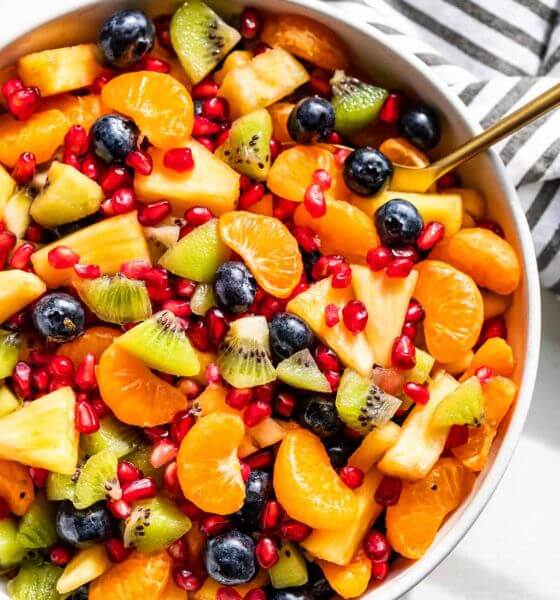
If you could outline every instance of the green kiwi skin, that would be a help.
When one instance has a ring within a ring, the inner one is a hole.
[[[115,343],[122,347],[128,352],[141,360],[152,369],[178,376],[190,377],[196,375],[200,372],[200,363],[196,354],[183,330],[179,325],[173,313],[169,311],[161,311],[142,323],[131,329],[117,339]]]
[[[19,347],[20,345],[18,335],[0,328],[0,380],[10,376],[19,358]]]
[[[0,571],[8,569],[20,563],[24,557],[26,549],[17,539],[17,526],[15,520],[10,516],[0,520]]]
[[[204,316],[209,309],[216,305],[216,302],[213,291],[213,286],[208,283],[199,283],[195,289],[193,296],[191,298],[190,303],[193,314],[200,316]]]
[[[296,353],[290,357],[280,362],[277,366],[277,376],[279,380],[295,388],[324,393],[331,393],[331,388],[329,382],[320,370],[308,349],[304,349]]]
[[[272,587],[276,589],[281,589],[301,586],[307,584],[308,580],[308,572],[305,560],[295,545],[290,542],[284,541],[279,550],[279,561],[272,567],[268,571],[270,578]]]
[[[49,501],[59,501],[68,500],[74,502],[76,483],[79,477],[80,469],[77,469],[76,473],[72,475],[65,475],[51,472],[47,477],[46,496]]]
[[[9,582],[7,588],[9,595],[12,600],[62,600],[64,597],[57,592],[56,587],[58,580],[63,573],[63,569],[52,564],[35,561],[31,561],[23,564],[16,577]]]
[[[157,469],[152,466],[150,461],[151,447],[146,444],[140,444],[136,450],[131,454],[127,456],[126,460],[132,463],[140,470],[144,477],[153,477],[159,487],[161,487],[163,482],[163,469],[161,468]]]
[[[84,509],[102,500],[119,500],[122,495],[120,484],[117,476],[118,458],[110,449],[106,449],[101,452],[89,458],[85,463],[82,468],[76,483],[73,504],[78,509]]]
[[[18,529],[16,536],[16,542],[26,549],[30,549],[47,548],[55,544],[58,538],[55,527],[55,505],[47,500],[44,494],[40,493],[36,497],[34,502],[26,513],[19,522]]]
[[[100,422],[100,429],[96,432],[85,436],[81,436],[81,449],[83,453],[92,456],[106,449],[111,450],[119,459],[133,452],[141,444],[141,436],[139,432],[136,428],[124,424],[120,422],[113,416],[104,417]]]

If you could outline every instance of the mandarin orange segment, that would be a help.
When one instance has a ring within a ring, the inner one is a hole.
[[[194,118],[194,109],[192,99],[187,89],[171,75],[147,71],[140,71],[117,76],[105,85],[102,90],[102,100],[108,107],[132,118],[154,146],[161,148],[170,148],[183,146],[191,137]]]
[[[287,298],[299,282],[303,271],[302,260],[297,241],[282,222],[278,219],[243,211],[237,211],[221,215],[219,222],[219,230],[223,241],[234,251],[241,256],[249,267],[260,286],[268,293],[280,298]]]
[[[91,94],[86,96],[74,96],[70,94],[50,97],[45,99],[41,106],[42,110],[50,110],[55,109],[61,111],[67,117],[69,125],[80,125],[89,130],[96,120],[101,116],[108,113],[110,111],[103,103],[100,95]]]
[[[392,547],[402,556],[412,559],[420,559],[432,543],[445,517],[467,497],[474,483],[475,477],[462,463],[453,458],[442,458],[436,464],[430,473],[423,479],[414,483],[404,482],[400,498],[397,504],[388,508],[386,515],[387,536]]]
[[[287,126],[289,117],[295,105],[293,103],[281,102],[273,105],[268,108],[273,124],[273,136],[281,143],[289,143],[293,142],[288,130],[288,126]]]
[[[379,150],[393,163],[400,165],[414,167],[423,168],[429,165],[430,161],[426,154],[425,154],[404,138],[388,138],[381,143]]]
[[[274,469],[273,483],[277,498],[290,517],[302,522],[313,528],[326,529],[336,529],[352,522],[357,506],[357,502],[353,492],[345,485],[331,465],[328,455],[319,438],[307,430],[299,429],[288,433],[280,445]]]
[[[98,363],[104,352],[121,333],[118,329],[105,326],[95,326],[86,330],[82,336],[73,341],[62,344],[57,348],[57,354],[66,356],[71,359],[76,367],[80,364],[87,353],[93,353]]]
[[[279,47],[324,69],[331,71],[348,68],[349,63],[347,50],[341,39],[330,29],[324,25],[310,18],[298,15],[284,14],[280,15],[267,15],[261,37],[264,42],[272,47]]]
[[[319,565],[330,585],[336,593],[345,599],[358,597],[365,592],[370,581],[372,566],[371,561],[361,549],[349,565],[345,566],[338,565],[324,561],[319,561]]]
[[[29,474],[29,468],[17,462],[8,460],[0,460],[0,497],[7,502],[11,513],[20,516],[26,514],[29,508],[33,503],[35,499],[34,487],[33,482]]]
[[[472,278],[448,264],[433,260],[426,260],[417,265],[419,276],[413,296],[421,303],[425,311],[424,332],[429,353],[440,362],[452,362],[458,359],[472,348],[478,339],[483,321],[483,305],[481,293]]]
[[[171,575],[172,561],[166,550],[153,554],[146,554],[136,551],[122,562],[115,565],[91,584],[89,591],[89,600],[137,600],[142,599],[157,600],[165,597],[163,593],[167,586]]]
[[[321,253],[326,254],[335,254],[344,256],[348,262],[364,264],[366,256],[369,250],[380,245],[380,241],[372,219],[361,210],[346,201],[327,199],[327,212],[323,217],[313,218],[304,205],[298,206],[294,215],[294,222],[298,225],[307,227],[318,234],[321,241]]]
[[[482,290],[484,309],[484,319],[487,320],[502,315],[505,311],[509,309],[512,300],[511,296],[506,296],[494,293],[487,290]]]
[[[97,368],[97,379],[101,396],[104,401],[119,419],[125,423],[141,427],[150,427],[171,422],[176,413],[187,408],[187,401],[185,396],[176,388],[154,374],[143,362],[129,354],[114,343],[103,354]]]
[[[187,499],[206,512],[224,515],[234,513],[242,507],[245,497],[245,486],[241,473],[237,452],[245,434],[243,420],[238,416],[221,412],[215,412],[201,418],[188,433],[182,442],[177,459],[178,476],[182,491]]]
[[[477,284],[499,294],[507,295],[516,290],[519,284],[521,276],[521,267],[514,249],[508,242],[490,230],[476,227],[461,230],[448,240],[441,244],[437,245],[432,253],[431,258],[449,263],[472,277]]]
[[[494,337],[486,341],[476,352],[461,380],[462,381],[475,374],[476,370],[483,366],[489,367],[493,370],[494,374],[508,377],[512,375],[514,367],[514,361],[513,352],[511,347],[503,338]]]

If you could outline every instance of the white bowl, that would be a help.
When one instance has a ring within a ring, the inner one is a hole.
[[[422,559],[416,562],[402,560],[383,584],[363,596],[377,600],[394,600],[416,585],[448,555],[471,527],[497,487],[512,456],[524,425],[530,404],[537,370],[541,326],[539,281],[532,240],[529,229],[514,190],[500,161],[492,151],[472,161],[461,170],[463,181],[483,191],[489,205],[491,215],[501,223],[508,239],[516,249],[523,265],[523,281],[508,316],[509,340],[513,347],[517,362],[515,378],[519,385],[519,394],[508,423],[503,426],[494,446],[488,466],[480,475],[472,494],[444,525],[430,549]],[[354,54],[355,62],[384,84],[405,90],[438,109],[445,122],[444,138],[438,150],[441,154],[480,131],[479,125],[472,121],[460,100],[417,58],[402,51],[394,39],[365,24],[353,22],[350,17],[317,0],[210,0],[223,15],[238,11],[244,5],[257,5],[275,12],[293,12],[313,17],[334,29],[345,41]],[[20,10],[17,3],[9,3],[10,9],[4,9],[3,27],[0,32],[0,67],[28,52],[65,45],[95,38],[99,25],[108,14],[124,6],[143,8],[154,15],[172,11],[180,2],[171,0],[98,0],[68,0],[48,3],[43,0],[27,1]]]

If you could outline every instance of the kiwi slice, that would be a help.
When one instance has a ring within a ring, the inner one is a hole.
[[[422,384],[426,382],[435,363],[435,358],[425,351],[420,349],[416,348],[416,362],[413,368],[404,372],[405,380],[407,382],[414,382]]]
[[[243,116],[233,122],[229,135],[223,145],[218,148],[216,154],[238,172],[259,181],[266,181],[270,167],[270,145],[273,129],[271,116],[266,109],[260,109]]]
[[[9,582],[7,588],[11,600],[61,600],[65,597],[59,594],[56,589],[56,585],[63,572],[63,569],[52,564],[35,561],[31,561],[22,565],[16,577]]]
[[[152,466],[150,459],[152,448],[146,444],[140,444],[136,450],[131,454],[127,456],[126,460],[134,464],[141,472],[146,477],[153,477],[160,488],[163,481],[163,468],[157,469]]]
[[[484,401],[481,384],[479,380],[476,376],[472,376],[461,384],[461,385],[448,395],[439,403],[434,412],[431,423],[437,427],[443,427],[455,425],[462,425],[477,426],[484,420]]]
[[[57,540],[57,535],[55,527],[55,505],[47,500],[44,494],[41,493],[36,496],[35,500],[25,515],[20,520],[16,537],[17,542],[27,549],[47,548],[53,545]]]
[[[276,589],[281,589],[305,585],[308,580],[308,573],[305,560],[294,544],[290,542],[283,541],[279,551],[279,561],[272,567],[268,571],[270,577],[271,585]]]
[[[175,315],[169,311],[161,311],[149,319],[131,329],[114,341],[128,352],[141,360],[151,368],[174,375],[187,377],[197,375],[200,370],[200,363],[183,329],[177,322]]]
[[[133,452],[141,443],[141,436],[138,429],[120,422],[114,416],[108,416],[100,421],[100,428],[97,432],[81,437],[81,448],[84,454],[92,456],[101,452],[106,449],[110,450],[115,454],[117,458],[121,458]]]
[[[28,188],[19,188],[11,197],[5,207],[2,218],[4,222],[6,229],[14,234],[19,239],[24,238],[30,223],[30,209],[32,201]]]
[[[199,316],[204,316],[209,309],[216,305],[212,284],[205,283],[200,283],[196,287],[190,302],[191,308],[193,313]]]
[[[346,134],[353,133],[363,128],[376,119],[388,95],[388,90],[364,82],[339,70],[334,75],[330,82],[333,90],[332,104],[336,114],[335,129],[341,133]]]
[[[0,329],[0,379],[2,379],[10,376],[19,358],[19,351],[20,343],[19,336],[15,333]]]
[[[304,349],[294,354],[290,357],[280,362],[277,366],[277,376],[279,380],[293,387],[317,392],[330,393],[331,389],[329,382],[318,367],[311,353],[308,349]]]
[[[179,225],[173,224],[165,224],[155,227],[144,227],[143,229],[148,245],[150,256],[153,262],[157,262],[165,252],[169,248],[175,244],[179,238],[180,229]]]
[[[17,539],[17,526],[15,520],[10,517],[7,517],[0,520],[0,571],[8,569],[20,563],[26,553],[26,549]]]
[[[170,27],[171,42],[176,53],[191,82],[195,84],[199,82],[216,67],[241,39],[239,32],[227,24],[210,8],[200,0],[188,0],[177,10],[172,19]]]
[[[7,385],[3,384],[0,387],[0,418],[9,414],[21,407],[20,401],[18,399]]]
[[[212,219],[192,231],[167,250],[159,260],[159,264],[174,274],[195,281],[208,283],[212,281],[217,270],[230,256],[230,250],[221,239],[219,235],[217,219]]]
[[[261,316],[243,317],[233,322],[227,335],[218,353],[218,367],[223,378],[232,386],[238,388],[252,387],[268,383],[276,379],[276,372],[270,358],[269,333],[266,317]]]
[[[391,419],[402,404],[401,400],[385,392],[373,382],[373,376],[363,377],[351,369],[346,369],[341,379],[336,398],[336,406],[340,419],[351,428],[365,435],[376,427],[382,426]]]
[[[164,549],[187,533],[191,528],[191,521],[184,513],[179,510],[174,502],[162,496],[140,501],[134,504],[132,512],[125,522],[123,535],[125,547],[130,548],[136,548],[144,552],[154,552]]]
[[[80,474],[81,468],[78,468],[73,475],[68,475],[50,472],[47,478],[46,491],[46,496],[49,501],[59,501],[68,500],[72,502],[74,501],[75,495],[76,483]]]
[[[129,279],[122,274],[118,274],[114,276],[104,276],[91,280],[85,280],[75,281],[75,285],[80,297],[94,314],[102,320],[108,322],[122,325],[141,321],[151,316],[152,311],[150,299],[144,281]]]
[[[106,449],[88,459],[82,468],[76,484],[73,504],[78,509],[85,509],[102,500],[117,500],[121,498],[122,493],[117,474],[118,460],[116,455],[111,450]]]

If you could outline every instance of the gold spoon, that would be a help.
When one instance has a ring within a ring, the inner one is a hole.
[[[560,84],[557,84],[550,89],[537,97],[480,134],[470,140],[445,157],[424,168],[393,165],[394,172],[390,185],[390,189],[404,192],[426,192],[435,181],[445,174],[487,149],[495,143],[543,115],[560,104]]]

